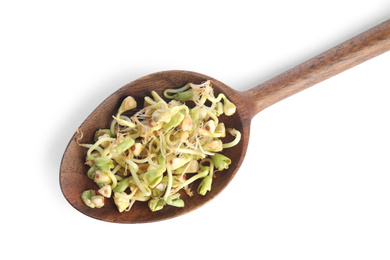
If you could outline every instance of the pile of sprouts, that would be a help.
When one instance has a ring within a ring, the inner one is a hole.
[[[184,207],[184,202],[180,197],[179,190],[184,190],[187,195],[192,196],[191,185],[197,180],[202,180],[197,188],[197,193],[204,196],[211,188],[215,172],[227,169],[232,161],[221,153],[223,149],[235,146],[241,140],[241,134],[237,129],[225,128],[224,122],[219,122],[218,117],[223,114],[230,116],[236,112],[236,106],[221,93],[215,98],[210,80],[200,84],[189,83],[179,89],[166,89],[163,93],[165,100],[154,91],[150,92],[152,97],[144,97],[144,107],[137,110],[137,103],[133,97],[129,96],[124,99],[116,115],[114,115],[109,129],[100,129],[95,132],[94,144],[81,144],[82,133],[78,141],[79,145],[88,149],[86,157],[86,164],[90,167],[86,175],[98,185],[97,195],[95,190],[86,190],[80,195],[86,205],[92,208],[100,208],[104,206],[104,199],[113,197],[115,204],[120,212],[129,211],[136,201],[147,202],[151,211],[159,211],[166,205],[177,207]],[[232,141],[223,143],[221,138],[225,137],[227,132],[233,136]],[[132,116],[125,116],[130,112],[134,112]]]

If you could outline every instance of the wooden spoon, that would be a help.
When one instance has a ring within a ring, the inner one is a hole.
[[[244,159],[248,144],[250,131],[250,124],[253,117],[262,110],[279,101],[363,62],[385,52],[390,49],[390,20],[387,21],[309,60],[245,92],[238,92],[219,81],[208,76],[193,72],[185,71],[168,71],[155,73],[136,80],[122,87],[101,103],[79,127],[84,134],[83,143],[92,143],[94,132],[100,128],[107,128],[124,97],[130,95],[136,98],[137,102],[143,104],[143,97],[147,96],[153,90],[161,95],[163,90],[167,88],[178,88],[189,82],[198,84],[210,79],[216,93],[223,92],[237,107],[237,111],[233,116],[222,118],[226,126],[238,129],[242,134],[242,138],[238,146],[223,152],[233,161],[229,168],[223,172],[217,172],[211,191],[204,196],[199,196],[195,191],[193,197],[182,195],[185,204],[185,208],[166,206],[161,211],[151,212],[148,207],[147,203],[136,202],[130,212],[119,213],[112,199],[106,199],[106,205],[99,209],[91,209],[84,204],[80,197],[81,193],[87,189],[95,189],[98,187],[86,175],[88,168],[84,163],[87,149],[79,146],[76,141],[80,134],[75,133],[68,145],[63,156],[60,168],[60,183],[63,194],[70,204],[79,211],[93,218],[109,222],[128,223],[142,223],[166,220],[189,212],[201,206],[211,200],[225,188],[237,172]],[[197,187],[196,183],[193,187]]]

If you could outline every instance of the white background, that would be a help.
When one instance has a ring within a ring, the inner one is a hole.
[[[259,114],[252,120],[251,137],[245,161],[233,181],[215,200],[190,214],[158,223],[133,225],[113,224],[92,219],[76,211],[63,197],[59,185],[59,168],[62,155],[71,136],[89,113],[112,92],[129,82],[153,72],[174,69],[190,70],[209,75],[238,90],[246,90],[389,18],[390,4],[389,0],[340,0],[316,1],[308,0],[234,1],[0,1],[0,67],[2,135],[1,164],[1,255],[9,254],[8,259],[28,259],[41,257],[59,259],[254,259],[390,259],[390,52],[380,56],[272,106]]]

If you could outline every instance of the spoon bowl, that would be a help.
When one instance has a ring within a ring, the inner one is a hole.
[[[60,184],[64,195],[71,205],[84,214],[97,219],[111,222],[128,223],[143,223],[172,218],[193,210],[214,198],[232,179],[242,163],[247,148],[249,137],[249,119],[247,110],[244,106],[238,108],[236,113],[231,117],[221,116],[221,120],[229,127],[239,130],[242,135],[241,142],[232,149],[225,149],[224,154],[233,160],[228,170],[218,173],[211,190],[204,196],[198,195],[195,191],[192,198],[182,193],[181,197],[185,203],[185,208],[170,207],[168,206],[157,212],[151,212],[146,202],[139,202],[134,204],[131,211],[119,213],[112,199],[106,199],[104,208],[92,209],[85,205],[79,196],[85,189],[96,189],[96,184],[87,177],[88,166],[84,165],[87,149],[79,146],[76,141],[80,136],[78,132],[74,134],[65,151],[61,165]],[[149,75],[136,80],[122,87],[102,102],[82,124],[79,128],[84,135],[81,143],[93,143],[93,136],[95,131],[100,128],[107,128],[110,124],[113,116],[118,109],[123,99],[129,95],[134,97],[138,104],[142,104],[144,96],[150,96],[150,92],[154,90],[161,96],[163,91],[168,88],[179,88],[189,82],[197,84],[210,80],[216,94],[223,92],[234,104],[244,104],[242,96],[226,85],[210,77],[198,73],[186,71],[165,71]],[[199,181],[193,184],[194,188],[198,186]]]
[[[71,139],[64,153],[60,168],[60,186],[65,197],[74,208],[90,217],[104,221],[122,223],[146,223],[164,220],[179,216],[194,210],[205,204],[216,196],[228,185],[239,169],[244,159],[249,140],[251,120],[254,116],[267,107],[350,68],[389,50],[390,46],[390,19],[347,41],[247,91],[240,92],[211,77],[194,72],[186,71],[167,71],[151,74],[136,80],[120,88],[100,104],[79,127],[83,134],[82,143],[93,143],[93,136],[95,131],[100,128],[107,128],[124,98],[130,95],[136,99],[137,103],[142,104],[144,96],[149,96],[151,91],[156,91],[161,97],[163,91],[167,88],[179,88],[190,82],[197,84],[210,80],[216,94],[223,93],[238,107],[234,116],[227,117],[221,116],[221,120],[227,127],[234,128],[240,131],[242,135],[240,143],[233,148],[224,149],[223,153],[230,158],[232,162],[228,169],[217,173],[210,192],[203,196],[196,193],[191,197],[184,194],[180,197],[186,202],[184,208],[166,207],[156,212],[151,212],[147,204],[139,202],[134,204],[131,211],[119,213],[112,199],[106,199],[104,208],[97,209],[90,208],[83,203],[80,196],[83,191],[89,189],[96,189],[96,184],[87,177],[88,168],[85,164],[86,149],[77,145],[77,139],[81,136],[76,132]],[[193,187],[197,187],[197,182]]]

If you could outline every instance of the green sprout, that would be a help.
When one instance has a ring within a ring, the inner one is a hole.
[[[93,190],[86,190],[82,193],[81,197],[82,201],[89,207],[94,208],[100,208],[104,206],[104,197],[103,197],[99,195],[95,195],[95,191]]]
[[[178,101],[190,101],[194,99],[195,95],[194,91],[191,89],[189,90],[175,94],[173,98]]]
[[[129,187],[132,182],[133,177],[129,177],[127,178],[126,178],[117,183],[116,187],[113,190],[114,192],[119,193],[123,192]]]
[[[93,190],[86,190],[82,193],[81,197],[84,203],[88,206],[92,208],[95,208],[95,206],[92,202],[91,199],[94,195],[95,197],[95,191]]]
[[[137,103],[133,97],[132,96],[128,96],[123,100],[121,105],[118,111],[117,117],[118,117],[123,113],[127,111],[131,110],[137,107]]]
[[[161,210],[164,206],[166,202],[165,203],[164,199],[156,198],[154,198],[150,200],[148,204],[151,211],[155,212],[156,211]]]
[[[164,125],[163,130],[164,128],[164,132],[167,132],[176,127],[181,123],[185,116],[183,113],[177,112],[179,113],[177,113],[171,117],[170,121]]]
[[[123,212],[124,211],[130,206],[130,202],[131,196],[127,194],[124,192],[115,192],[114,195],[114,203],[115,203],[117,207],[119,212]]]
[[[135,142],[130,136],[126,136],[122,142],[115,148],[115,152],[120,154],[126,151],[131,147],[133,146]]]
[[[212,176],[208,175],[203,179],[202,180],[197,190],[198,194],[202,195],[204,196],[207,192],[211,190],[212,180]]]
[[[119,212],[129,211],[135,202],[140,203],[148,202],[149,209],[153,212],[163,210],[165,206],[174,207],[185,207],[184,201],[180,196],[182,190],[189,196],[193,195],[191,188],[195,182],[199,182],[196,192],[204,197],[212,188],[216,171],[223,171],[229,168],[231,161],[224,153],[224,149],[233,147],[241,141],[241,131],[231,128],[225,128],[226,122],[219,122],[219,117],[223,115],[230,116],[236,112],[236,107],[222,92],[215,96],[210,80],[197,84],[189,83],[179,88],[167,88],[161,97],[156,91],[152,91],[150,96],[145,96],[142,107],[138,105],[134,98],[130,96],[124,98],[116,114],[112,115],[111,124],[105,128],[96,130],[91,144],[80,144],[81,137],[76,140],[80,146],[87,148],[85,163],[89,168],[86,175],[95,182],[98,188],[98,195],[93,189],[84,191],[81,195],[81,199],[88,207],[95,208],[104,207],[104,198],[113,199]],[[232,141],[225,142],[226,132],[234,137]]]
[[[112,193],[112,189],[110,185],[106,185],[104,186],[97,191],[103,196],[107,198],[110,198]]]
[[[223,169],[228,169],[230,164],[231,164],[231,160],[227,157],[221,154],[217,153],[215,153],[211,158],[216,168],[220,171],[225,170]]]
[[[181,198],[180,200],[180,194],[178,193],[176,193],[168,197],[166,202],[167,204],[168,205],[176,207],[184,207],[184,202]]]

